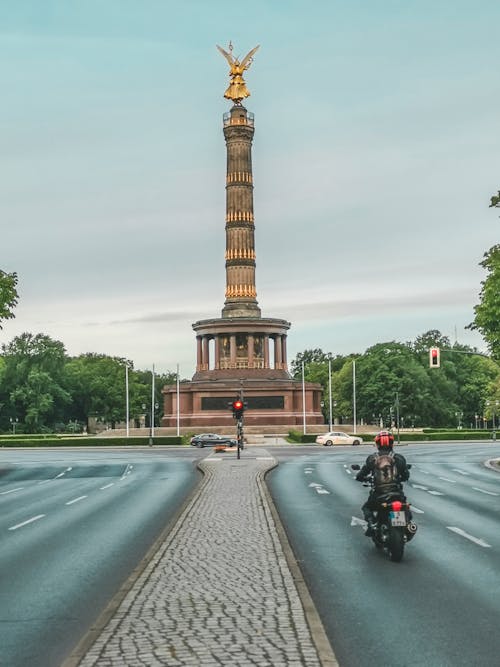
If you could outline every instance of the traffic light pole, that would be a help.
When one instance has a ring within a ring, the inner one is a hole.
[[[237,458],[240,459],[240,450],[242,450],[244,446],[244,435],[243,431],[244,411],[247,404],[243,401],[242,392],[240,392],[240,397],[228,404],[231,408],[233,413],[233,417],[237,420]]]
[[[243,415],[237,422],[237,459],[240,459],[240,450],[242,450],[244,446],[243,417]]]

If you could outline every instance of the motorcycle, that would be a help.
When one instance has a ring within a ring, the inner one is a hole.
[[[413,521],[410,506],[405,497],[401,486],[377,495],[377,507],[375,511],[375,522],[374,531],[371,537],[376,547],[385,551],[393,562],[399,562],[403,559],[405,545],[413,538],[417,530],[417,526]],[[363,486],[368,486],[373,490],[373,478],[363,482]],[[359,471],[361,467],[357,464],[352,464],[351,469]]]

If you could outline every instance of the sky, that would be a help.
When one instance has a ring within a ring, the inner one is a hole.
[[[215,47],[234,44],[234,54],[242,57],[257,44],[261,46],[244,78],[251,93],[244,106],[256,116],[253,155],[257,298],[263,316],[289,320],[288,363],[302,350],[318,348],[333,354],[362,353],[375,343],[411,340],[433,328],[455,341],[487,350],[480,333],[464,328],[472,321],[485,271],[479,264],[485,252],[499,241],[499,211],[488,208],[490,197],[500,189],[500,39],[500,3],[496,0],[314,0],[255,0],[250,3],[196,0],[0,0],[0,269],[19,273],[19,300],[14,319],[2,323],[0,345],[24,332],[43,333],[63,342],[69,356],[91,352],[129,358],[139,370],[178,371],[187,379],[195,372],[196,340],[191,325],[199,319],[221,317],[225,286],[225,149],[221,117],[232,105],[222,97],[229,82],[227,63]]]

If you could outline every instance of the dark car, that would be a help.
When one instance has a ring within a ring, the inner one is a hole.
[[[190,442],[191,446],[202,447],[208,446],[223,445],[228,445],[230,446],[237,445],[237,441],[228,436],[223,436],[218,434],[212,433],[203,433],[192,437]]]

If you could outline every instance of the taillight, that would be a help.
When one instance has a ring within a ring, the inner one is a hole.
[[[401,501],[393,501],[391,506],[393,511],[401,511],[403,504]]]

